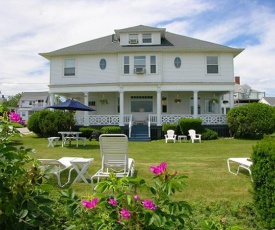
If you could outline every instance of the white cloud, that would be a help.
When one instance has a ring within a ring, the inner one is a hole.
[[[274,58],[275,23],[274,18],[274,6],[266,7],[258,1],[242,1],[241,6],[238,0],[225,0],[220,2],[213,0],[172,0],[161,2],[157,0],[114,0],[110,1],[106,0],[27,0],[21,1],[15,0],[1,1],[0,18],[3,23],[0,24],[0,40],[1,44],[0,61],[1,65],[0,72],[0,88],[2,94],[11,95],[25,91],[45,91],[49,82],[49,70],[48,61],[37,54],[47,52],[114,33],[114,29],[119,29],[142,24],[152,26],[164,27],[167,31],[218,43],[247,48],[235,60],[235,74],[241,76],[241,82],[251,85],[254,89],[266,91],[275,88],[275,82],[272,78],[272,70]]]

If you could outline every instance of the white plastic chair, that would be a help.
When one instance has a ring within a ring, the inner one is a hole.
[[[167,134],[165,134],[165,139],[166,143],[169,141],[173,141],[175,144],[176,140],[176,135],[174,133],[176,132],[173,130],[167,130]]]
[[[93,184],[93,178],[97,178],[98,183],[101,177],[109,177],[111,172],[118,177],[126,177],[134,175],[134,163],[135,163],[134,159],[128,157],[128,137],[123,134],[102,134],[99,138],[102,163],[100,170],[95,173],[91,178]]]
[[[195,141],[199,141],[201,144],[201,134],[196,134],[196,131],[192,129],[191,129],[187,132],[189,132],[190,139],[193,144]]]
[[[41,165],[45,166],[45,173],[50,173],[54,174],[57,178],[58,182],[58,184],[60,187],[64,187],[66,185],[70,182],[71,174],[71,173],[74,168],[72,168],[71,160],[78,158],[76,157],[63,157],[57,160],[55,159],[37,159],[43,164]],[[61,180],[61,173],[69,168],[68,179],[66,183],[62,185]]]

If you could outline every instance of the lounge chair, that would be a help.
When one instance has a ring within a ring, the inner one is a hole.
[[[173,130],[167,130],[167,134],[165,134],[165,140],[167,144],[169,140],[170,141],[173,141],[175,144],[176,140],[176,136],[178,135],[175,135],[175,131]]]
[[[231,173],[235,175],[239,175],[238,174],[240,170],[240,168],[244,168],[244,169],[248,170],[249,173],[252,181],[253,181],[252,178],[251,172],[250,168],[252,164],[253,164],[251,159],[249,158],[228,158],[227,162],[228,170]],[[232,172],[230,162],[237,163],[238,165],[238,167],[236,173],[234,172]]]
[[[57,160],[55,159],[38,159],[42,164],[45,168],[45,173],[50,173],[54,174],[57,178],[58,182],[58,184],[60,187],[64,187],[66,185],[70,182],[71,174],[72,170],[74,169],[70,161],[77,158],[78,157],[63,157]],[[69,168],[68,179],[66,183],[62,185],[61,180],[61,173]]]
[[[187,132],[189,132],[190,139],[193,144],[195,141],[199,141],[201,144],[201,134],[196,134],[196,131],[192,129],[191,129]]]
[[[123,134],[102,134],[99,138],[102,163],[100,170],[95,173],[91,178],[93,184],[93,178],[97,178],[98,183],[101,177],[109,177],[111,172],[118,177],[124,177],[133,176],[134,172],[134,163],[135,163],[134,159],[128,157],[128,137]]]

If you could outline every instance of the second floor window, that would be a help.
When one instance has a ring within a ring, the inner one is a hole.
[[[73,59],[66,59],[64,65],[64,76],[75,76],[75,60]]]
[[[219,73],[218,58],[217,56],[207,56],[207,74],[215,74]]]
[[[144,56],[135,56],[134,59],[134,68],[145,68],[146,64],[146,57]]]
[[[130,67],[129,56],[124,56],[124,74],[129,74],[130,72]]]
[[[150,73],[156,73],[156,56],[150,56]]]

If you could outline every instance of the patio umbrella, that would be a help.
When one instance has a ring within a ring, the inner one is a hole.
[[[71,130],[71,124],[74,110],[75,111],[94,111],[96,110],[83,104],[75,100],[71,99],[68,100],[62,103],[56,104],[48,107],[46,108],[50,108],[62,110],[68,110],[70,113],[70,132]]]

